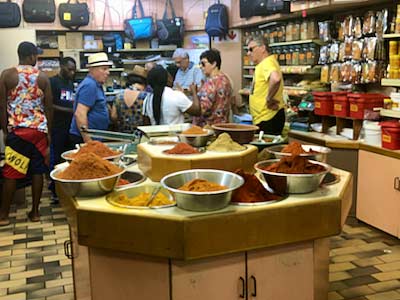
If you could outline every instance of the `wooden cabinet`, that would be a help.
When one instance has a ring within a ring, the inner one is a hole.
[[[361,150],[359,151],[358,180],[357,211],[356,214],[357,218],[394,236],[400,237],[400,193],[398,183],[400,176],[400,160],[382,155]]]

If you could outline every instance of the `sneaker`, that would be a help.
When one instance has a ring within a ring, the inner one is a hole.
[[[59,200],[57,196],[51,196],[51,204],[59,204]]]

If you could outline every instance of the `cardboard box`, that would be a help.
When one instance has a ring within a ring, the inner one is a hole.
[[[66,35],[66,49],[83,49],[83,34],[80,32],[67,32]]]
[[[66,36],[64,35],[59,35],[57,36],[58,44],[58,49],[66,49]]]
[[[58,58],[60,55],[60,53],[58,49],[42,49],[43,51],[44,52],[37,57],[46,58]]]

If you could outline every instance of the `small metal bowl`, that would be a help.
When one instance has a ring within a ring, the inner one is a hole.
[[[331,149],[326,147],[313,145],[302,145],[302,148],[307,152],[311,150],[319,153],[308,153],[300,154],[300,156],[305,157],[310,160],[315,160],[321,162],[327,162],[327,156],[331,151]],[[274,154],[276,158],[281,158],[285,156],[289,156],[293,155],[291,153],[287,153],[281,152],[283,148],[287,146],[288,145],[275,145],[277,146],[268,147],[267,150],[269,153]]]
[[[224,132],[228,133],[234,141],[240,144],[245,144],[250,143],[253,139],[255,132],[260,129],[259,128],[258,126],[252,125],[241,124],[233,123],[220,123],[212,125],[212,127],[217,135],[218,135]]]
[[[63,187],[65,192],[70,196],[75,197],[89,197],[102,196],[112,191],[117,183],[120,177],[125,171],[125,169],[118,173],[113,175],[101,178],[90,179],[74,180],[60,179],[56,175],[65,170],[68,166],[64,166],[55,169],[50,173],[50,177],[54,180],[61,183]]]
[[[220,170],[204,169],[195,169],[193,170],[186,170],[170,174],[162,178],[161,182],[162,186],[168,189],[173,194],[178,206],[183,209],[193,211],[212,211],[224,208],[229,204],[233,191],[243,185],[244,179],[240,176],[234,173]],[[207,192],[198,192],[184,191],[177,189],[179,188],[189,181],[197,178],[206,180],[229,187],[227,189],[219,191]]]
[[[78,152],[78,149],[76,149],[72,150],[66,151],[61,154],[61,157],[65,160],[69,162],[70,162],[75,158],[70,157],[71,154],[74,154]],[[116,162],[120,160],[120,158],[125,154],[122,152],[113,156],[103,157],[103,159],[112,161]]]
[[[121,175],[120,178],[120,179],[124,179],[130,182],[129,184],[121,185],[116,185],[116,188],[115,186],[114,190],[119,191],[125,190],[137,185],[145,181],[147,177],[142,173],[137,171],[127,171]]]
[[[188,144],[195,147],[205,147],[210,139],[213,135],[214,133],[212,130],[204,129],[208,133],[200,134],[186,134],[182,133],[178,134],[179,139],[180,141]]]
[[[331,170],[331,167],[327,164],[315,161],[311,161],[309,162],[323,166],[326,169],[322,172],[314,174],[293,174],[279,173],[267,171],[262,169],[273,164],[279,161],[279,159],[273,159],[259,162],[254,165],[254,168],[263,175],[264,178],[269,187],[279,194],[284,195],[288,193],[299,194],[312,192],[318,189],[319,186],[322,181],[327,173]]]

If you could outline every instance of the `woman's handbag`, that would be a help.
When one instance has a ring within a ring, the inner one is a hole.
[[[89,9],[87,3],[80,3],[76,0],[76,3],[70,3],[70,0],[66,3],[61,3],[58,8],[60,21],[61,25],[68,28],[72,30],[77,30],[79,27],[89,25]]]
[[[172,0],[166,0],[164,13],[162,19],[156,21],[157,27],[157,35],[159,39],[159,44],[163,45],[170,44],[174,44],[181,48],[183,40],[184,32],[184,21],[182,17],[176,17],[173,5]],[[167,17],[168,3],[171,10],[172,19]]]
[[[125,33],[133,39],[133,40],[148,39],[152,38],[154,34],[154,30],[153,19],[152,17],[144,17],[144,12],[141,0],[136,0],[132,10],[132,19],[128,19],[124,21]],[[140,18],[137,17],[137,3],[142,17]]]
[[[54,0],[24,0],[22,5],[23,15],[24,20],[29,23],[46,23],[44,22],[50,23],[54,22],[55,18],[55,13],[56,9]]]

